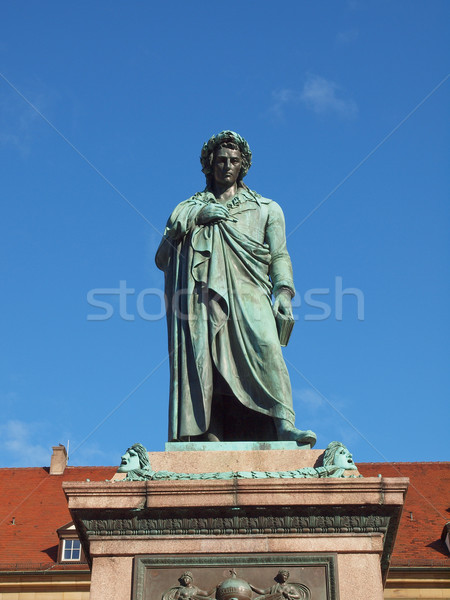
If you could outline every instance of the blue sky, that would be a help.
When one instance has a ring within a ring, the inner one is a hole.
[[[0,36],[1,276],[0,466],[48,466],[52,445],[70,442],[70,465],[117,464],[123,451],[137,440],[153,451],[165,449],[169,381],[165,319],[158,318],[163,277],[154,264],[154,256],[166,219],[175,205],[205,186],[198,159],[203,141],[224,128],[240,132],[253,150],[253,165],[246,179],[248,186],[279,202],[284,210],[297,290],[297,323],[285,355],[291,377],[298,427],[316,430],[320,449],[336,438],[349,446],[357,461],[424,461],[448,459],[449,218],[448,179],[448,2],[386,1],[247,1],[238,3],[182,2],[16,2],[3,5]],[[121,280],[129,291],[121,310],[118,294],[103,296],[112,306],[112,316],[104,321],[87,318],[105,312],[88,304],[90,290],[119,288]],[[340,301],[335,286],[357,290]],[[329,304],[329,318],[311,303],[319,301]]]

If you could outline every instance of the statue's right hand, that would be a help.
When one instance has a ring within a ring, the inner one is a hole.
[[[218,203],[209,203],[200,211],[196,218],[197,224],[202,225],[217,222],[229,218],[229,213],[228,209],[224,206]]]

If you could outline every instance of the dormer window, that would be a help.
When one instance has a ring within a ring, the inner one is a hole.
[[[58,536],[60,540],[58,554],[58,562],[62,563],[73,562],[80,562],[85,563],[86,561],[83,550],[74,525],[72,521],[57,530]]]

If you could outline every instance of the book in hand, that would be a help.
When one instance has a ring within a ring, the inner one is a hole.
[[[287,346],[289,340],[295,323],[294,317],[288,316],[283,314],[278,311],[275,317],[278,335],[281,347]]]

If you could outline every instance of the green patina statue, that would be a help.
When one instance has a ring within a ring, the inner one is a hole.
[[[289,376],[282,354],[276,321],[292,320],[291,300],[295,292],[290,258],[286,248],[284,217],[279,205],[249,189],[242,181],[251,165],[251,151],[245,139],[231,131],[223,131],[204,144],[201,154],[202,170],[206,177],[206,189],[178,205],[170,216],[156,256],[156,264],[165,274],[171,379],[169,413],[169,441],[295,441],[300,444],[315,445],[316,437],[312,431],[296,429]]]
[[[340,442],[332,441],[325,451],[322,466],[314,467],[304,467],[287,471],[264,472],[260,471],[237,471],[210,473],[178,473],[167,471],[156,471],[152,470],[146,449],[142,444],[137,443],[130,447],[121,458],[121,463],[118,469],[118,473],[126,473],[126,480],[132,481],[141,480],[202,480],[259,479],[276,478],[287,479],[361,477],[348,471],[358,471],[351,454],[347,448]]]
[[[135,481],[152,479],[154,472],[151,467],[146,448],[141,443],[136,443],[129,447],[121,458],[121,463],[118,468],[118,473],[127,473],[126,479],[129,480]]]
[[[188,571],[184,571],[178,580],[180,585],[172,588],[162,596],[162,600],[202,600],[205,598],[210,598],[214,592],[214,590],[207,592],[197,587],[194,583],[194,578],[192,572]]]
[[[251,585],[250,586],[253,591],[261,595],[254,600],[310,600],[311,596],[309,588],[303,584],[295,583],[289,583],[288,580],[290,575],[289,571],[285,569],[280,569],[274,579],[276,583],[264,590]]]
[[[257,587],[237,576],[235,569],[230,569],[230,576],[216,585],[213,590],[206,592],[200,589],[194,584],[194,580],[192,572],[188,571],[184,572],[178,580],[181,585],[172,587],[162,596],[162,600],[176,600],[180,599],[201,600],[208,598],[212,599],[213,593],[216,600],[250,600],[253,596],[253,592],[260,594],[255,600],[311,600],[311,591],[306,585],[299,583],[287,583],[290,575],[286,569],[280,569],[274,579],[275,583],[266,589],[261,589]]]

